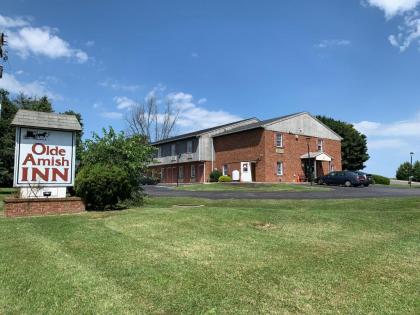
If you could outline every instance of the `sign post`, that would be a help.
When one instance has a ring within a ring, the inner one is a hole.
[[[75,172],[76,132],[82,129],[75,115],[65,115],[24,110],[19,110],[12,122],[16,129],[15,157],[14,170],[14,187],[19,188],[19,198],[6,200],[5,207],[5,214],[10,216],[23,215],[60,213],[65,212],[75,212],[84,210],[84,206],[80,199],[75,197],[67,198],[67,187],[74,186]]]

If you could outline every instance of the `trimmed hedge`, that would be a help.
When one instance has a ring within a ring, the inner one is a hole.
[[[375,184],[390,185],[390,179],[386,177],[380,175],[372,174],[373,179]]]
[[[211,172],[209,178],[210,176],[210,182],[216,182],[220,179],[218,178],[223,175],[220,171],[216,170],[215,170]]]
[[[102,210],[109,208],[113,209],[117,204],[130,198],[136,189],[136,184],[121,167],[114,165],[96,164],[82,167],[76,177],[75,188],[76,195],[82,198],[85,201],[87,209]]]
[[[220,182],[232,182],[232,178],[229,176],[220,176],[218,180]]]

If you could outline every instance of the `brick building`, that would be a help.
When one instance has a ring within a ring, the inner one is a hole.
[[[208,181],[210,172],[215,169],[219,170],[226,175],[238,174],[240,182],[294,182],[307,180],[310,173],[315,177],[325,174],[333,170],[341,170],[341,137],[307,112],[294,114],[261,121],[256,118],[248,119],[191,133],[181,135],[153,143],[158,150],[155,161],[150,167],[153,174],[160,177],[162,183],[173,183],[177,181],[185,183]]]

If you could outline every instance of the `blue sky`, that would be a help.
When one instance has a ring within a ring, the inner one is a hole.
[[[9,35],[9,57],[0,86],[16,93],[21,91],[31,95],[47,95],[51,97],[57,112],[70,108],[83,113],[87,135],[109,125],[125,130],[124,115],[134,102],[141,101],[151,92],[173,100],[182,108],[178,132],[188,131],[247,117],[268,118],[301,111],[307,111],[351,122],[368,136],[370,158],[367,171],[393,176],[398,165],[409,158],[409,151],[417,152],[420,159],[420,0],[274,1],[45,1],[3,0],[0,12],[0,28]]]

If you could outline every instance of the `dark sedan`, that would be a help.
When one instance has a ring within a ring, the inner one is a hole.
[[[323,185],[323,184],[330,185],[343,185],[347,187],[356,186],[361,186],[366,184],[366,180],[364,176],[351,171],[334,171],[327,174],[329,175],[323,176],[318,178],[318,184]]]
[[[365,179],[365,183],[363,185],[366,187],[370,185],[370,184],[374,184],[373,176],[370,174],[365,173],[360,171],[355,171],[355,173],[361,176],[364,176]]]

